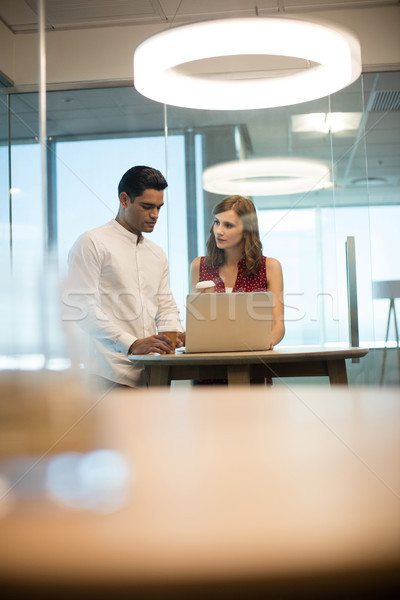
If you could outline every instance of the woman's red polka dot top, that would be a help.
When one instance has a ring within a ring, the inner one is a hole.
[[[243,258],[239,261],[237,278],[232,293],[244,292],[267,291],[266,262],[266,257],[262,255],[261,259],[259,271],[255,276],[247,276],[245,259]],[[200,262],[199,281],[205,281],[212,280],[215,284],[215,291],[218,293],[225,293],[225,287],[224,283],[219,275],[219,268],[217,267],[212,268],[207,266],[205,262],[205,257],[201,257]]]

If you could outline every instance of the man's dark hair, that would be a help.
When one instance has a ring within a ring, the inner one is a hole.
[[[146,189],[152,189],[160,191],[164,190],[168,186],[167,182],[161,172],[153,168],[146,166],[136,166],[129,169],[122,177],[118,186],[118,195],[124,192],[129,196],[132,203],[135,197],[141,196]]]

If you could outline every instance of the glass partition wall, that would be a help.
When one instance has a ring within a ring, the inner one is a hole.
[[[388,329],[389,308],[397,303],[374,292],[373,282],[400,281],[400,245],[398,231],[400,220],[400,166],[399,117],[400,73],[365,74],[351,86],[334,95],[301,105],[253,111],[199,111],[160,105],[141,96],[131,87],[53,91],[47,92],[48,178],[49,233],[57,246],[60,273],[64,272],[69,248],[80,233],[115,217],[118,207],[117,184],[124,171],[136,164],[150,164],[167,175],[166,207],[151,238],[164,248],[169,257],[171,286],[184,318],[189,266],[195,256],[204,254],[214,205],[229,193],[213,193],[202,189],[203,170],[225,162],[261,159],[268,165],[277,159],[292,166],[305,160],[325,165],[329,177],[316,174],[300,192],[294,188],[291,171],[250,176],[256,184],[265,179],[266,189],[251,196],[257,208],[264,253],[280,260],[284,272],[286,334],[281,346],[349,344],[346,256],[345,247],[348,236],[355,238],[360,345],[372,348],[368,356],[359,363],[348,365],[349,381],[359,384],[399,383],[398,354],[393,309]],[[40,261],[43,234],[40,192],[40,154],[38,140],[38,93],[17,94],[3,89],[0,97],[1,261],[22,272]],[[382,378],[382,361],[385,344],[388,348]]]

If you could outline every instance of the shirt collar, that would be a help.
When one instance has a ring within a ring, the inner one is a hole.
[[[144,240],[144,238],[142,234],[140,232],[139,236],[136,234],[130,231],[124,227],[115,219],[114,218],[111,222],[115,228],[119,231],[119,233],[123,235],[127,238],[133,241],[137,244],[138,244]]]

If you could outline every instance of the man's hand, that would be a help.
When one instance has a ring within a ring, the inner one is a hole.
[[[130,347],[128,351],[128,355],[132,354],[137,355],[142,355],[151,353],[155,352],[161,354],[169,354],[173,353],[173,349],[172,344],[169,338],[166,335],[160,334],[151,336],[141,339],[137,339]]]
[[[177,337],[176,343],[176,347],[179,348],[185,346],[185,332],[178,332]]]

